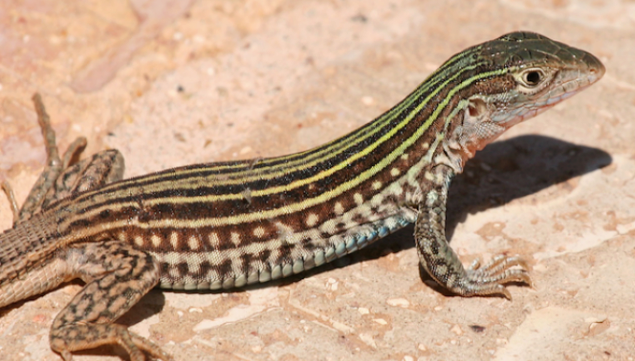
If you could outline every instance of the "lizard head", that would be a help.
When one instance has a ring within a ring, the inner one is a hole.
[[[599,80],[603,76],[605,69],[600,60],[588,52],[568,46],[532,32],[513,32],[474,47],[464,53],[469,55],[456,63],[474,67],[470,77],[463,81],[470,84],[460,94],[459,109],[464,111],[447,120],[446,127],[458,120],[451,129],[448,146],[462,153],[464,157],[471,158],[476,151],[481,149],[513,125],[540,113],[575,94]]]

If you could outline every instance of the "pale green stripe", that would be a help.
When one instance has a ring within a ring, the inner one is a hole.
[[[203,218],[194,220],[164,219],[149,222],[144,224],[139,223],[136,225],[143,228],[166,227],[194,227],[232,225],[264,219],[273,219],[279,216],[296,212],[327,201],[336,197],[355,187],[374,176],[403,154],[405,150],[415,143],[438,117],[456,93],[479,79],[506,73],[510,69],[501,69],[493,71],[481,73],[465,80],[460,84],[448,92],[448,94],[431,115],[406,141],[402,143],[387,156],[379,162],[356,177],[332,190],[326,192],[317,197],[312,198],[280,208],[252,213],[242,214],[236,216],[219,218]],[[251,197],[259,197],[287,191],[302,186],[331,175],[336,171],[344,168],[352,160],[348,160],[320,173],[309,179],[300,180],[285,186],[274,187],[252,192]],[[216,196],[184,197],[176,197],[165,199],[153,199],[144,201],[144,204],[154,204],[164,201],[175,204],[183,204],[195,202],[209,202],[242,199],[243,194],[227,194]],[[370,153],[380,144],[388,140],[409,122],[425,107],[426,103],[422,102],[396,127],[378,141],[353,157],[357,159]],[[83,214],[81,218],[90,217],[99,213],[103,209],[99,208]],[[108,223],[102,226],[109,229]],[[104,208],[113,209],[112,205]],[[434,148],[427,151],[434,152]]]

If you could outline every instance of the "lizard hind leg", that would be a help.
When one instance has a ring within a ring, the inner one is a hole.
[[[46,193],[52,188],[53,184],[63,170],[63,164],[59,156],[59,152],[56,143],[55,133],[51,127],[49,115],[47,113],[39,93],[35,93],[32,98],[44,140],[47,156],[47,164],[35,183],[20,210],[16,213],[17,204],[13,199],[13,193],[8,185],[3,185],[3,189],[11,202],[14,213],[14,227],[17,222],[29,219],[33,215],[40,211]]]
[[[74,246],[67,251],[65,258],[68,268],[72,270],[71,276],[82,278],[87,284],[56,317],[51,327],[50,336],[50,344],[52,349],[57,352],[67,361],[72,360],[72,352],[89,349],[108,344],[118,344],[129,354],[131,361],[145,361],[144,351],[153,357],[166,361],[173,359],[151,341],[129,331],[125,326],[112,323],[125,313],[159,282],[159,269],[151,255],[118,241],[108,241],[103,243],[90,243]]]
[[[87,143],[84,137],[77,138],[69,147],[61,159],[57,148],[55,133],[52,128],[50,120],[40,95],[36,93],[33,97],[33,101],[44,140],[47,156],[47,164],[20,209],[10,186],[7,182],[2,182],[2,188],[10,203],[13,214],[14,227],[17,222],[26,220],[45,209],[53,202],[81,192],[97,188],[109,183],[123,179],[124,161],[120,152],[114,149],[96,153],[90,158],[77,162]]]
[[[46,209],[50,205],[56,201],[87,191],[99,188],[105,185],[122,179],[124,171],[124,158],[118,150],[114,149],[98,152],[90,157],[72,165],[65,169],[57,179],[53,187],[48,191],[42,204],[42,209]]]

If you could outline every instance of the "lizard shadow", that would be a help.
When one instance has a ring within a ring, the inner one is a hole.
[[[474,158],[467,162],[463,173],[455,177],[449,189],[446,229],[448,239],[451,239],[457,224],[465,220],[467,215],[504,205],[515,199],[534,194],[553,185],[559,184],[568,191],[575,189],[575,185],[566,183],[571,179],[611,165],[612,157],[601,149],[574,144],[550,137],[534,135],[526,135],[491,144],[476,154]]]
[[[506,204],[518,198],[533,194],[558,183],[573,190],[574,186],[565,183],[571,179],[607,166],[612,162],[611,155],[599,149],[575,144],[549,137],[536,135],[527,135],[493,143],[478,152],[474,158],[467,162],[463,173],[454,178],[450,187],[447,208],[446,234],[450,241],[458,223],[464,221],[468,215]],[[413,226],[408,226],[358,251],[320,267],[286,278],[262,284],[256,284],[229,291],[238,293],[263,287],[274,287],[294,283],[306,277],[365,261],[378,259],[414,247]],[[149,293],[142,302],[134,307],[118,322],[128,325],[134,324],[161,310],[166,298],[156,290]],[[437,285],[420,266],[420,276],[424,282],[443,294],[451,295]],[[152,305],[151,309],[147,310],[148,305]],[[222,290],[214,292],[228,292]]]

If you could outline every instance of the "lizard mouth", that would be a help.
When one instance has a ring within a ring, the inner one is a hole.
[[[541,103],[537,103],[532,107],[525,112],[514,117],[513,117],[503,124],[507,130],[508,129],[513,126],[524,121],[525,120],[531,118],[540,114],[553,107],[566,99],[570,98],[591,85],[596,81],[600,79],[599,78],[595,79],[587,84],[579,87],[572,91],[566,92],[554,97],[550,97],[545,101]]]
[[[510,118],[506,121],[502,121],[498,123],[504,127],[504,130],[485,138],[480,139],[467,147],[469,158],[473,157],[475,152],[483,149],[488,144],[495,140],[506,130],[517,124],[522,122],[527,119],[534,117],[542,113],[558,104],[564,100],[571,97],[594,83],[593,81],[572,91],[566,92],[554,97],[547,98],[547,100],[541,103],[537,103],[533,106],[525,111],[521,111],[521,113]]]

